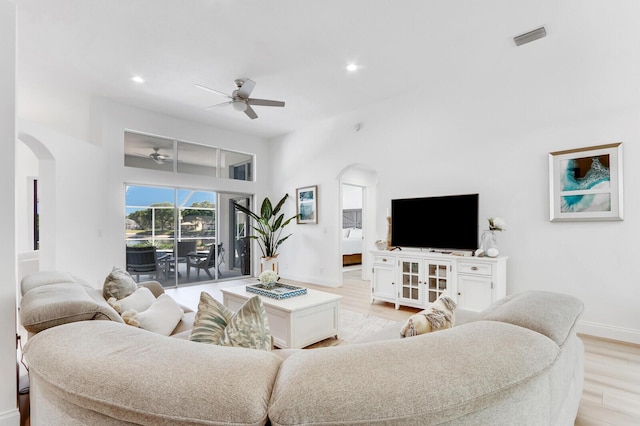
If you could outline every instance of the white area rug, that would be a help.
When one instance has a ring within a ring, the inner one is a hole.
[[[389,320],[369,315],[359,313],[343,309],[340,310],[340,331],[338,339],[330,338],[309,346],[306,348],[308,349],[356,343],[370,339],[372,335],[393,324],[397,324],[397,321]]]

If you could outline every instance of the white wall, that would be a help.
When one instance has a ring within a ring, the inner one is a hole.
[[[637,237],[640,233],[639,196],[640,173],[632,165],[640,161],[640,105],[598,111],[598,105],[580,105],[580,99],[550,113],[543,109],[537,114],[524,114],[516,106],[510,110],[497,106],[501,113],[495,115],[490,98],[480,110],[472,103],[452,103],[439,109],[418,108],[399,99],[320,123],[274,140],[274,187],[282,192],[304,185],[319,184],[320,220],[318,226],[296,226],[292,237],[283,246],[280,261],[286,276],[329,285],[338,281],[340,272],[332,267],[339,205],[335,182],[339,171],[347,165],[358,162],[371,166],[378,174],[376,223],[378,239],[386,239],[385,213],[393,198],[470,193],[480,193],[480,227],[486,226],[486,217],[499,216],[507,221],[507,231],[497,235],[502,254],[508,255],[508,293],[537,289],[570,293],[582,299],[586,306],[580,330],[608,337],[640,342],[640,293],[636,276]],[[548,154],[552,151],[617,142],[624,142],[625,220],[620,222],[551,223],[548,219]],[[365,124],[358,133],[352,129],[356,121]]]
[[[347,184],[343,184],[342,189],[343,198],[342,209],[362,209],[363,191],[362,187]]]
[[[16,11],[14,2],[4,0],[0,2],[0,145],[2,149],[3,164],[0,168],[0,191],[6,203],[0,224],[2,239],[0,246],[0,269],[4,273],[0,289],[0,359],[0,426],[19,425],[19,414],[17,410],[16,359],[16,274],[15,203],[16,199],[15,176],[16,169],[15,162],[16,157],[15,142],[15,100],[16,56]]]
[[[266,141],[256,137],[238,134],[99,99],[92,103],[92,122],[87,133],[78,135],[76,125],[65,132],[65,123],[56,123],[55,129],[47,122],[47,127],[24,120],[19,121],[20,134],[25,138],[34,138],[45,146],[55,163],[54,176],[43,176],[44,181],[52,182],[53,187],[41,191],[41,270],[53,269],[69,271],[99,287],[113,266],[123,266],[125,261],[124,210],[124,183],[177,186],[198,189],[211,189],[239,193],[256,193],[259,198],[266,195],[269,175],[259,164],[268,164],[270,155]],[[258,166],[256,172],[257,182],[250,182],[192,176],[181,176],[148,170],[125,168],[123,138],[126,129],[256,154]]]

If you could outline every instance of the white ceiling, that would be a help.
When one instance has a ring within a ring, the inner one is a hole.
[[[264,137],[273,137],[304,125],[307,121],[331,117],[398,96],[426,111],[457,100],[481,108],[490,100],[492,107],[538,101],[551,108],[566,98],[583,98],[585,103],[617,108],[640,102],[640,1],[629,0],[149,0],[18,0],[18,117],[34,119],[55,113],[63,116],[66,104],[86,105],[97,96],[180,117]],[[254,107],[260,118],[253,120],[227,106],[206,112],[203,108],[225,99],[193,87],[197,83],[229,93],[235,88],[233,80],[245,76],[257,82],[253,97],[286,101],[286,108]],[[511,37],[545,24],[549,35],[545,39],[517,48]],[[344,66],[353,61],[362,66],[357,73],[348,73]],[[142,85],[130,81],[135,73],[147,79]]]

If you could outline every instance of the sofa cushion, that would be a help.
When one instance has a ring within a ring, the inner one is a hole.
[[[487,320],[504,322],[524,327],[542,334],[553,340],[557,345],[562,346],[570,334],[583,311],[583,303],[575,297],[559,293],[543,291],[527,291],[520,293],[514,294],[499,300],[493,304],[479,316],[479,320]]]
[[[23,327],[29,332],[37,333],[48,328],[71,322],[100,319],[122,322],[119,314],[107,304],[105,300],[98,297],[91,297],[88,292],[100,293],[99,289],[91,289],[75,282],[44,285],[30,289],[23,297],[20,304],[20,320]]]
[[[31,338],[25,348],[30,374],[47,393],[47,399],[55,397],[63,402],[112,417],[112,424],[183,425],[208,424],[259,425],[267,423],[267,406],[280,363],[280,358],[271,352],[207,345],[166,337],[136,328],[104,321],[93,321],[55,327]],[[103,424],[76,417],[74,424]],[[87,414],[76,409],[79,415]]]
[[[441,424],[487,408],[512,395],[524,390],[525,394],[529,383],[538,380],[559,354],[560,348],[548,338],[530,330],[501,322],[478,321],[438,332],[402,339],[303,351],[289,355],[283,362],[272,394],[269,415],[272,425],[314,424]],[[532,398],[549,399],[536,387]]]
[[[114,267],[111,272],[106,278],[103,285],[103,296],[106,301],[113,296],[117,300],[121,299],[133,293],[138,287],[135,281],[125,269]]]
[[[256,349],[271,350],[271,337],[266,312],[259,296],[254,296],[244,303],[237,313],[234,313],[205,292],[202,292],[190,340],[203,343],[207,343],[225,346],[232,346]]]
[[[180,306],[167,294],[161,294],[150,307],[142,312],[130,311],[123,312],[122,317],[127,324],[166,336],[169,336],[183,317],[184,312]]]
[[[38,287],[51,284],[63,283],[67,282],[72,283],[77,281],[70,273],[55,271],[42,271],[40,272],[33,273],[24,277],[21,282],[21,294],[23,295],[32,289]]]
[[[107,301],[117,312],[121,314],[126,311],[133,310],[140,312],[144,311],[150,307],[157,299],[147,287],[141,287],[128,296],[119,300],[113,297],[109,298]]]

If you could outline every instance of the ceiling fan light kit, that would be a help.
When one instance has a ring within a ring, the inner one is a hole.
[[[232,102],[232,104],[233,108],[237,111],[244,112],[246,111],[248,106],[246,102],[247,101],[245,101],[241,99],[234,99]]]
[[[247,79],[236,79],[235,82],[237,89],[233,91],[231,95],[226,94],[226,93],[197,84],[194,85],[201,89],[220,95],[224,96],[230,99],[229,101],[209,106],[204,109],[209,110],[217,107],[231,104],[234,110],[245,113],[249,118],[254,119],[259,118],[251,106],[252,105],[263,106],[284,107],[286,102],[252,98],[249,97],[256,84],[253,80]]]

